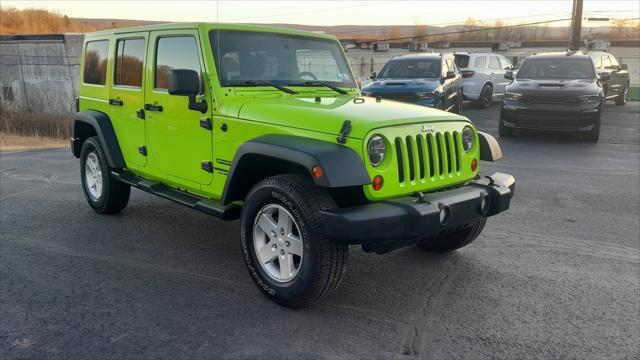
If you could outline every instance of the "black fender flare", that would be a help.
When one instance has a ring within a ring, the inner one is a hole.
[[[491,161],[496,161],[502,158],[502,152],[498,142],[493,136],[485,132],[477,131],[479,140],[480,152],[480,160]]]
[[[255,179],[255,175],[249,177],[249,174],[259,171],[251,164],[252,159],[259,159],[262,166],[265,162],[274,161],[282,161],[293,165],[298,169],[304,169],[317,186],[333,188],[360,186],[372,183],[371,179],[361,158],[353,149],[331,142],[291,135],[271,134],[257,137],[242,144],[237,151],[229,169],[222,197],[222,203],[227,204],[234,201],[243,200],[246,193],[254,184],[243,184],[251,179]],[[318,179],[312,176],[312,168],[319,165],[324,173]],[[265,172],[267,176],[276,175]]]
[[[92,132],[87,132],[88,127],[92,128],[94,133],[99,139],[105,153],[107,162],[111,168],[125,168],[125,162],[113,126],[109,117],[105,114],[101,112],[93,110],[87,110],[76,113],[73,127],[72,144],[71,148],[74,155],[79,158],[82,145],[88,136],[93,136]]]

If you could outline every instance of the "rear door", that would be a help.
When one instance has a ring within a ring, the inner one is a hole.
[[[610,88],[612,96],[621,94],[623,92],[626,85],[626,72],[621,71],[619,62],[617,60],[613,55],[609,54],[608,56],[611,64],[609,69],[608,69],[611,73],[611,79],[609,88]]]
[[[137,112],[144,107],[144,76],[145,56],[148,39],[148,31],[140,33],[131,33],[116,39],[114,69],[114,76],[110,90],[109,102],[110,114],[121,150],[128,166],[134,165],[142,167],[146,165],[146,158],[143,154],[146,145],[145,120],[137,116]]]
[[[504,75],[501,70],[501,66],[497,55],[488,55],[488,62],[489,76],[493,85],[493,94],[497,94],[504,91],[504,87],[501,85],[505,79],[504,80]],[[502,90],[500,87],[502,86]]]
[[[211,116],[188,108],[189,100],[187,96],[172,95],[168,94],[168,74],[173,69],[182,69],[195,70],[200,76],[201,90],[196,99],[197,103],[205,99],[209,105],[209,113],[212,109],[211,94],[204,75],[203,60],[198,32],[194,29],[189,30],[155,31],[150,33],[148,56],[150,65],[147,70],[145,101],[146,125],[149,157],[162,172],[173,177],[173,181],[196,187],[211,183],[213,176],[211,165],[213,148],[211,131],[200,126],[200,120]]]

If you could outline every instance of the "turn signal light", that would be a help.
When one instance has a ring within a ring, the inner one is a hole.
[[[473,159],[471,163],[471,171],[474,172],[476,171],[477,167],[477,160],[475,159]]]
[[[382,176],[378,175],[377,175],[373,178],[372,185],[372,186],[375,191],[379,191],[382,188],[383,184],[383,180]]]
[[[318,167],[317,165],[312,168],[312,175],[315,179],[319,179],[323,174],[323,170],[319,165]]]

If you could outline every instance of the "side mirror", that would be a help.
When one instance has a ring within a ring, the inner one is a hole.
[[[451,79],[456,77],[456,75],[454,71],[447,71],[445,78],[446,79]]]
[[[188,96],[189,100],[188,109],[199,111],[204,114],[208,109],[206,101],[196,102],[196,96],[200,91],[200,78],[198,73],[194,70],[182,69],[174,69],[169,71],[169,80],[168,93],[171,95]]]
[[[504,75],[504,78],[508,80],[513,80],[513,71],[506,71]]]
[[[373,72],[371,73],[369,78],[373,80],[377,77],[377,73],[375,72]]]
[[[603,72],[599,74],[599,78],[602,82],[606,82],[610,80],[611,78],[611,73],[609,72]]]
[[[628,70],[628,65],[626,64],[621,64],[620,67],[621,70]]]

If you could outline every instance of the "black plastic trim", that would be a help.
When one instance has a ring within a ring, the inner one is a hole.
[[[112,171],[112,176],[117,180],[144,191],[173,201],[188,207],[214,216],[224,220],[234,220],[239,218],[240,214],[240,207],[236,205],[229,205],[225,206],[218,200],[205,198],[156,182],[144,179],[126,171]]]
[[[88,136],[84,131],[89,125],[93,130],[104,148],[106,159],[110,167],[117,169],[125,167],[125,162],[116,135],[109,117],[104,113],[92,110],[86,110],[76,114],[74,123],[72,141],[72,151],[75,157],[79,158],[82,145]]]
[[[420,194],[416,197],[404,197],[357,206],[321,212],[325,231],[328,237],[339,243],[362,245],[365,251],[386,252],[411,244],[421,238],[467,226],[475,220],[483,216],[492,216],[507,210],[515,190],[515,179],[511,175],[496,173],[491,176],[480,179],[458,188],[430,193]],[[449,210],[449,217],[443,225],[440,220],[440,211],[443,207]],[[489,197],[489,208],[483,210],[481,206],[482,199]]]
[[[243,192],[247,184],[241,184],[245,178],[243,175],[245,171],[251,171],[251,167],[245,161],[251,161],[249,155],[258,155],[263,159],[283,160],[289,163],[301,166],[310,174],[313,167],[317,165],[321,166],[324,171],[321,177],[313,180],[316,185],[329,188],[361,186],[372,182],[362,160],[354,150],[334,143],[302,137],[287,135],[272,134],[261,136],[244,143],[237,151],[230,168],[222,199],[223,204],[238,200],[243,200]]]

